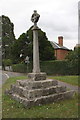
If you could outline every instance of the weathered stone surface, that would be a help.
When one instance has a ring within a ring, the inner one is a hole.
[[[20,86],[14,85],[12,85],[11,88],[12,93],[15,93],[21,96],[24,96],[23,92],[24,93],[25,91],[27,95],[28,93],[28,92],[26,88]]]
[[[66,91],[66,87],[64,86],[52,86],[48,88],[43,89],[41,88],[42,89],[37,89],[29,90],[24,87],[19,86],[15,85],[12,85],[11,90],[13,92],[19,95],[27,98],[28,99],[33,99],[38,97],[45,96],[57,93],[65,92]]]
[[[18,101],[23,104],[26,108],[28,108],[32,106],[45,104],[57,101],[59,100],[71,98],[73,95],[74,91],[66,91],[66,87],[64,86],[58,86],[58,82],[55,80],[50,79],[46,79],[46,80],[35,81],[29,80],[18,80],[16,84],[11,86],[11,88],[8,93],[11,97],[12,95],[12,98]]]
[[[37,23],[39,19],[40,15],[36,12],[38,11],[34,11],[34,13],[32,15],[31,20],[34,24],[33,28],[32,26],[33,34],[33,73],[40,73],[40,69],[39,56],[39,50],[38,37],[38,33],[39,27],[38,29]]]
[[[37,81],[42,80],[46,80],[46,73],[29,73],[28,76],[29,79]]]
[[[35,98],[36,99],[38,97],[45,96],[57,93],[65,92],[66,90],[66,88],[61,86],[59,86],[55,87],[57,86],[53,87],[55,86],[44,89],[40,89],[30,90],[27,92],[26,91],[23,93],[26,98],[29,99],[34,99]]]
[[[49,87],[58,85],[58,81],[51,79],[48,79],[44,80],[37,81],[23,80],[17,80],[17,85],[19,86],[26,87],[28,89],[34,89],[47,88]]]
[[[17,100],[18,101],[23,104],[26,108],[31,107],[36,105],[40,105],[54,102],[65,99],[69,99],[73,97],[74,91],[69,91],[61,93],[58,94],[54,94],[46,96],[42,96],[38,98],[31,100],[29,100],[23,97],[18,96],[20,95],[14,94],[11,95],[13,99]]]

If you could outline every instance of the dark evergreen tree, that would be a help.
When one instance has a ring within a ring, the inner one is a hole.
[[[3,15],[2,16],[2,49],[3,59],[10,59],[11,57],[11,52],[12,46],[15,41],[14,29],[14,25],[13,24],[8,17],[7,17]]]
[[[20,36],[15,42],[12,48],[12,52],[11,50],[12,54],[12,58],[14,63],[24,62],[24,61],[26,57],[27,56],[31,57],[29,58],[32,59],[31,55],[32,56],[31,48],[32,50],[32,45],[30,41],[29,41],[26,33],[24,33],[21,35]],[[21,58],[20,56],[21,54]]]
[[[32,28],[32,27],[25,33],[24,33],[21,35],[20,36],[16,42],[15,42],[12,50],[13,60],[13,61],[18,62],[25,61],[23,60],[27,57],[25,56],[29,56],[30,60],[32,60],[33,48],[33,38],[32,40],[33,36],[31,28]],[[54,60],[55,59],[54,54],[54,49],[50,43],[50,40],[49,42],[46,36],[46,33],[41,30],[38,31],[39,42],[39,46],[40,56],[40,60]],[[20,59],[20,54],[22,54],[22,56]]]

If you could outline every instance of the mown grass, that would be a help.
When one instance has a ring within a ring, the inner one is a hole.
[[[27,79],[27,76],[18,76],[16,77],[12,77],[7,80],[4,85],[3,84],[2,91],[3,91],[8,88],[10,88],[10,85],[16,83],[16,79],[17,80]]]
[[[78,76],[51,76],[53,77],[48,77],[56,80],[58,80],[68,83],[72,85],[80,86],[80,82],[78,81],[80,81],[80,77]]]
[[[3,86],[3,95],[2,100],[3,98],[3,102],[2,107],[3,105],[2,112],[3,110],[2,117],[5,118],[78,118],[78,96],[76,93],[73,98],[73,99],[66,100],[57,102],[58,103],[54,103],[41,106],[36,106],[29,109],[25,109],[22,104],[18,103],[18,102],[13,100],[8,96],[4,94],[5,90],[10,88],[10,85],[16,82],[16,80],[21,79],[26,79],[26,77],[24,76],[21,77],[9,78]]]

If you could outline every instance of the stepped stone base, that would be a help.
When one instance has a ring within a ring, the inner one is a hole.
[[[29,100],[23,97],[18,96],[20,95],[14,94],[11,95],[14,100],[18,101],[24,105],[24,107],[29,108],[33,106],[37,106],[35,105],[39,106],[45,104],[56,102],[60,100],[67,99],[73,98],[72,97],[74,93],[74,91],[67,91],[67,92],[56,94],[54,94],[46,96],[42,96],[38,98],[30,100]]]
[[[10,91],[9,89],[6,93],[8,94],[14,99],[18,101],[23,104],[26,108],[29,108],[36,105],[40,105],[50,103],[64,99],[72,98],[72,97],[74,93],[74,91],[67,91],[66,86],[60,86],[58,85],[58,81],[51,79],[46,79],[46,73],[29,73],[28,76],[30,79],[24,80],[17,80],[16,84],[15,85],[11,85]]]
[[[50,79],[46,79],[46,80],[35,81],[27,80],[17,80],[17,85],[20,86],[25,87],[27,89],[34,89],[47,88],[51,86],[55,86],[58,85],[58,81]]]
[[[65,92],[66,91],[66,87],[64,86],[54,86],[47,88],[43,89],[39,89],[27,90],[27,89],[20,86],[12,85],[11,90],[13,93],[17,93],[19,95],[23,97],[26,97],[28,99],[33,99],[37,97],[45,96],[50,95],[56,93]]]

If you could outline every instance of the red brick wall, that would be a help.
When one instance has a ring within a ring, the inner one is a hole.
[[[55,55],[58,61],[59,60],[64,60],[69,51],[61,49],[57,49],[56,51],[55,49]]]
[[[60,36],[58,38],[58,44],[61,46],[63,46],[63,38],[64,37]]]

